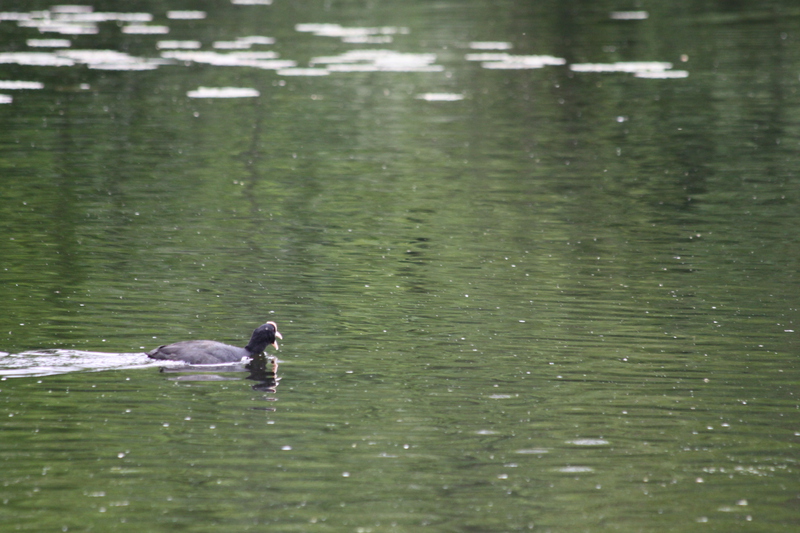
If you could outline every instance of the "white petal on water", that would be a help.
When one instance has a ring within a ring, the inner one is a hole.
[[[547,55],[510,55],[498,61],[491,61],[482,63],[482,67],[489,69],[528,69],[541,68],[547,66],[557,66],[567,64],[565,59]]]
[[[63,50],[55,53],[60,57],[66,58],[75,62],[88,65],[91,69],[114,70],[152,70],[166,63],[162,60],[136,57],[123,53],[112,50]]]
[[[165,40],[163,41],[159,41],[155,44],[157,49],[198,49],[201,47],[201,43],[199,41],[195,41],[189,40],[185,41],[169,40]]]
[[[13,101],[13,97],[9,95],[0,94],[0,104],[11,104]]]
[[[327,64],[329,70],[340,72],[373,72],[377,71],[394,72],[439,72],[444,70],[443,66],[434,64],[436,60],[436,54],[423,54],[403,53],[382,49],[375,50],[352,50],[338,56],[323,56],[314,58],[309,62],[312,66],[318,64]]]
[[[58,33],[66,35],[90,35],[100,33],[97,25],[93,23],[74,23],[64,22],[47,19],[48,20],[27,20],[19,21],[17,26],[35,28],[44,33],[48,32],[53,33]]]
[[[187,93],[187,96],[191,98],[239,98],[256,97],[260,96],[259,91],[251,88],[223,87],[219,88],[205,87],[199,87],[198,89]]]
[[[549,453],[549,450],[541,448],[536,448],[532,449],[523,449],[517,450],[514,452],[518,454],[535,455],[539,455]]]
[[[25,44],[30,47],[51,48],[67,48],[71,46],[71,41],[67,39],[28,39]]]
[[[253,45],[247,42],[241,41],[215,41],[212,46],[216,49],[223,49],[244,50],[248,49]]]
[[[275,59],[279,57],[279,53],[272,51],[236,51],[238,52],[233,52],[227,55],[243,60],[256,60]]]
[[[274,38],[263,36],[248,36],[238,38],[232,41],[217,41],[213,43],[213,47],[217,49],[222,49],[245,50],[250,48],[254,45],[269,45],[274,44],[275,40]]]
[[[152,21],[153,17],[151,13],[142,13],[130,12],[126,13],[108,12],[87,12],[84,13],[60,14],[54,17],[54,20],[66,23],[89,23],[112,22],[145,23]]]
[[[257,61],[257,63],[251,66],[268,70],[278,70],[283,69],[292,68],[296,66],[296,62],[292,60],[281,60],[277,59],[275,60],[271,60]]]
[[[459,101],[464,99],[464,95],[455,93],[424,93],[416,96],[417,99],[421,99],[426,101],[435,102],[446,102]]]
[[[567,443],[582,446],[597,446],[606,445],[610,443],[604,439],[590,438],[582,438],[580,439],[575,439],[567,442]]]
[[[646,11],[619,11],[615,12],[611,12],[609,16],[614,20],[644,20],[649,17],[649,13]]]
[[[387,44],[392,42],[393,38],[388,35],[353,35],[351,36],[346,36],[342,37],[342,42],[353,44]]]
[[[325,29],[329,27],[335,27],[340,28],[341,26],[337,24],[306,23],[295,24],[295,30],[299,32],[307,32],[316,33]]]
[[[299,32],[304,32],[311,33],[318,36],[339,38],[346,42],[365,43],[374,43],[391,42],[391,39],[382,39],[378,38],[370,39],[374,36],[389,36],[399,34],[408,34],[410,29],[403,27],[395,27],[391,26],[377,27],[344,27],[338,24],[322,23],[304,23],[295,25],[295,30]]]
[[[185,62],[190,62],[208,64],[217,66],[248,67],[267,69],[273,70],[283,68],[289,68],[296,65],[295,61],[271,59],[277,57],[277,53],[267,51],[259,52],[242,52],[222,53],[210,51],[166,51],[161,53],[161,57],[167,59],[172,59]]]
[[[183,20],[201,20],[206,18],[207,14],[203,11],[194,11],[188,10],[184,11],[180,10],[176,10],[174,11],[168,11],[166,15],[168,19]]]
[[[132,25],[127,25],[122,28],[122,32],[126,34],[165,34],[169,33],[170,29],[166,26],[156,25],[150,25],[130,24]]]
[[[487,42],[482,41],[478,42],[469,42],[469,48],[477,50],[507,50],[512,48],[514,46],[510,43],[506,42]]]
[[[252,44],[265,45],[270,45],[275,43],[275,39],[271,37],[263,36],[246,36],[244,37],[237,38],[238,41],[247,42]]]
[[[685,78],[689,76],[689,72],[684,70],[669,70],[665,71],[655,71],[639,72],[635,73],[635,77],[639,78],[662,79],[672,79]]]
[[[51,7],[50,10],[53,13],[90,13],[94,10],[92,6],[78,5],[57,5]]]
[[[672,63],[666,62],[619,62],[610,64],[598,63],[589,63],[573,64],[568,68],[575,72],[589,72],[600,73],[623,72],[629,73],[666,71],[672,68]]]
[[[0,89],[10,90],[33,89],[44,89],[44,84],[40,82],[18,81],[8,81],[0,80]]]
[[[36,52],[10,52],[6,53],[0,53],[0,64],[7,63],[30,66],[73,66],[75,61],[59,56],[54,53]]]
[[[277,74],[283,76],[326,76],[330,74],[330,72],[328,69],[320,68],[285,68],[277,70]]]
[[[159,65],[153,63],[141,62],[136,62],[132,63],[128,62],[123,62],[121,63],[95,63],[87,65],[90,69],[101,70],[132,71],[140,71],[153,70],[157,69]]]
[[[565,467],[557,468],[557,471],[565,473],[586,473],[595,471],[592,467],[577,466],[569,466]]]
[[[0,12],[0,21],[13,21],[30,20],[32,17],[30,13],[16,12]]]
[[[512,56],[506,53],[472,53],[465,56],[466,61],[504,61],[509,60]]]

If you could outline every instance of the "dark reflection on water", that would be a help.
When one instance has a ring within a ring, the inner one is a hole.
[[[723,6],[681,2],[641,7],[647,14],[611,16],[624,6],[554,2],[431,3],[275,2],[271,5],[186,3],[169,9],[205,11],[206,18],[167,17],[166,6],[144,1],[123,8],[153,15],[147,25],[169,27],[168,35],[123,32],[127,21],[97,22],[97,34],[65,35],[71,50],[111,50],[150,61],[176,49],[158,41],[197,41],[203,59],[153,65],[155,70],[109,70],[84,52],[82,63],[61,67],[0,62],[0,81],[41,82],[41,90],[0,83],[14,101],[0,105],[0,458],[3,463],[0,524],[12,530],[206,530],[455,531],[471,530],[794,531],[799,487],[797,471],[798,194],[796,9],[782,2],[744,2]],[[267,359],[249,367],[158,369],[143,353],[171,339],[211,338],[244,346],[248,323],[269,319],[282,323],[281,376]],[[250,50],[331,72],[314,76],[257,66],[212,64],[249,42]],[[0,14],[0,53],[53,51],[26,42],[43,34]],[[257,98],[195,98],[200,87],[250,89]],[[5,14],[51,9],[51,3],[9,3]],[[652,78],[663,61],[687,77]],[[121,13],[119,2],[97,2],[93,13]],[[544,57],[564,59],[538,68],[510,69]],[[509,54],[488,67],[468,54]],[[389,50],[349,64],[341,61],[365,50]]]
[[[161,372],[187,374],[169,378],[175,381],[211,381],[240,380],[240,377],[221,376],[220,374],[232,373],[236,374],[247,373],[246,379],[256,381],[251,387],[255,390],[275,393],[279,380],[277,376],[278,363],[277,359],[262,354],[243,364],[193,365],[166,367],[161,368]]]

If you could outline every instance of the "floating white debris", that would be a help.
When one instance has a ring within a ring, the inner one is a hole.
[[[207,14],[203,11],[192,11],[188,10],[184,11],[180,10],[176,10],[174,11],[168,11],[166,15],[168,19],[181,20],[201,20],[206,18]]]
[[[639,78],[662,79],[670,79],[685,78],[689,76],[689,72],[684,70],[669,70],[665,71],[653,71],[639,72],[635,73],[635,77]]]
[[[57,5],[50,8],[50,12],[55,13],[90,13],[94,10],[92,6],[80,5]]]
[[[563,467],[556,469],[560,472],[567,473],[587,473],[595,471],[592,467],[577,466],[569,466]]]
[[[44,84],[40,82],[18,81],[6,81],[0,80],[0,89],[9,90],[36,89],[44,89]]]
[[[25,44],[30,47],[51,48],[66,48],[71,46],[71,41],[67,39],[28,39]]]
[[[212,46],[216,49],[249,49],[252,45],[249,43],[238,41],[215,41]]]
[[[514,46],[510,43],[506,42],[469,42],[469,48],[477,50],[509,50]]]
[[[273,0],[231,0],[232,5],[271,5]]]
[[[237,51],[226,55],[232,57],[237,58],[241,60],[253,60],[276,59],[279,57],[279,53],[272,51]]]
[[[191,98],[241,98],[256,97],[260,96],[259,91],[251,88],[221,87],[222,88],[200,87],[198,89],[187,93],[187,96]]]
[[[150,25],[130,24],[132,25],[127,25],[122,28],[122,32],[126,34],[165,34],[169,33],[170,29],[166,26],[156,25]]]
[[[547,66],[554,66],[567,64],[565,59],[546,55],[509,55],[503,59],[484,62],[480,66],[489,69],[528,69],[541,68]]]
[[[512,56],[506,53],[474,53],[468,54],[464,58],[468,61],[505,61],[511,58]]]
[[[158,64],[143,61],[141,62],[104,63],[95,63],[87,65],[90,69],[101,70],[132,71],[137,71],[154,70],[158,68]]]
[[[213,47],[217,49],[244,50],[251,48],[254,44],[269,45],[274,44],[275,40],[273,38],[260,36],[251,36],[239,38],[233,41],[217,41],[213,43]]]
[[[620,11],[616,12],[610,12],[610,18],[614,20],[643,20],[648,19],[649,15],[647,11]]]
[[[63,14],[59,14],[52,17],[55,21],[66,23],[89,23],[112,22],[139,23],[146,23],[152,21],[153,17],[150,13],[142,13],[130,12],[126,13],[108,12],[90,12]]]
[[[277,74],[283,76],[326,76],[330,74],[329,70],[322,68],[285,68],[277,70]]]
[[[281,60],[275,59],[279,54],[267,51],[261,52],[245,52],[221,53],[209,51],[166,51],[161,53],[161,57],[168,59],[174,59],[180,61],[207,64],[216,66],[249,67],[273,70],[284,68],[290,68],[296,66],[296,62],[289,60]]]
[[[604,439],[582,438],[583,439],[578,439],[567,441],[567,443],[576,445],[585,446],[595,446],[606,445],[610,443]]]
[[[185,41],[169,40],[165,40],[163,41],[159,41],[155,44],[157,49],[198,49],[201,47],[201,43],[199,41],[195,41],[189,40]]]
[[[238,38],[237,37],[237,41],[243,42],[247,42],[251,44],[266,45],[271,45],[275,43],[275,39],[271,37],[263,36],[247,36]]]
[[[342,36],[342,42],[353,44],[387,44],[393,42],[393,38],[389,35],[351,35],[351,36]]]
[[[0,53],[0,64],[7,63],[29,66],[73,66],[76,62],[67,58],[59,56],[53,53],[37,52],[9,52],[7,53]]]
[[[48,19],[44,20],[31,20],[18,21],[18,26],[25,27],[36,28],[42,33],[58,33],[66,35],[91,35],[99,33],[98,25],[91,23],[71,23],[52,20]]]
[[[416,98],[431,102],[449,102],[463,100],[464,96],[463,94],[451,93],[424,93],[416,96]]]
[[[135,57],[124,53],[111,50],[64,50],[56,53],[60,58],[64,58],[74,62],[88,65],[91,69],[112,70],[152,70],[165,63],[164,60]]]
[[[352,50],[338,56],[326,56],[313,58],[310,62],[312,66],[318,64],[327,64],[330,71],[343,72],[376,72],[380,71],[399,72],[439,72],[444,70],[443,66],[434,64],[436,58],[436,54],[423,54],[401,53],[388,50]]]
[[[390,26],[382,27],[344,27],[338,24],[305,23],[295,25],[295,31],[312,33],[317,36],[340,38],[345,42],[356,43],[382,43],[391,42],[391,36],[398,34],[408,34],[410,29],[403,27],[394,27]]]
[[[13,102],[13,98],[9,95],[0,94],[0,104],[10,104]]]
[[[12,12],[0,12],[0,21],[15,21],[28,20],[32,18],[30,13]]]
[[[591,63],[573,64],[569,66],[570,70],[577,72],[591,72],[598,73],[621,72],[629,73],[666,71],[672,68],[672,63],[666,62],[618,62],[609,64],[597,63]]]

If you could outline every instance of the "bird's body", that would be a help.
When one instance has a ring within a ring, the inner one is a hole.
[[[241,361],[244,357],[253,357],[262,353],[270,344],[278,348],[276,338],[282,338],[274,322],[268,322],[255,329],[246,348],[242,348],[210,340],[201,340],[183,341],[161,346],[147,353],[149,358],[163,360],[179,360],[194,364],[215,364],[237,362]]]

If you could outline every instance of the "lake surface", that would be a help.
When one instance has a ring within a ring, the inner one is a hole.
[[[251,531],[354,532],[795,531],[800,520],[800,177],[800,8],[778,1],[634,3],[543,1],[260,1],[186,2],[2,3],[0,16],[0,531]],[[166,342],[208,338],[243,346],[256,325],[275,320],[284,337],[276,376],[264,382],[242,372],[200,372],[148,360],[144,352]]]

